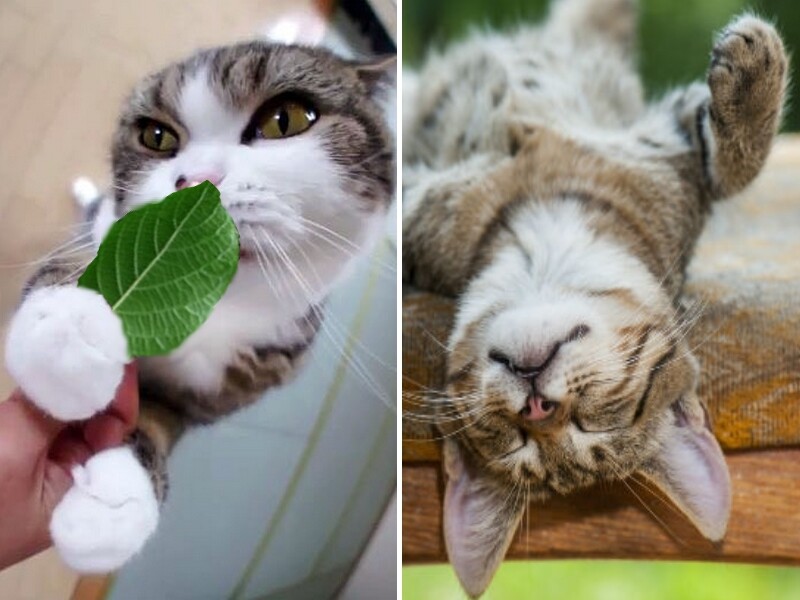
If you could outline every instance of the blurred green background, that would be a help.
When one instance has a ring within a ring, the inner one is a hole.
[[[540,561],[536,562],[507,562],[502,566],[484,598],[498,600],[513,598],[532,598],[544,600],[794,600],[800,597],[800,569],[721,564],[608,561]],[[790,51],[800,47],[800,0],[761,0],[755,3],[736,0],[640,0],[640,67],[649,97],[657,96],[671,87],[704,77],[714,32],[722,27],[735,15],[745,10],[752,10],[775,21]],[[545,13],[548,0],[403,0],[403,58],[407,66],[420,63],[429,45],[440,46],[476,27],[507,27],[523,21],[538,21]],[[409,600],[444,600],[465,598],[450,567],[446,565],[403,567],[403,597]],[[800,131],[800,109],[792,110],[791,105],[784,121],[783,131]]]
[[[795,600],[800,597],[800,569],[724,564],[609,561],[555,561],[521,562],[515,561],[504,563],[482,600],[528,599],[533,600]],[[445,600],[466,598],[449,566],[421,566],[403,568],[403,598],[409,600]]]
[[[673,86],[704,77],[714,33],[724,26],[733,16],[749,9],[775,21],[790,51],[800,47],[800,0],[761,0],[754,2],[738,0],[640,0],[640,67],[649,96],[656,96]],[[546,12],[547,0],[403,0],[403,57],[407,66],[417,64],[424,56],[429,45],[441,46],[448,40],[460,37],[474,27],[507,27],[523,21],[532,22],[540,20]],[[800,131],[800,108],[793,109],[790,105],[782,128],[786,131]]]

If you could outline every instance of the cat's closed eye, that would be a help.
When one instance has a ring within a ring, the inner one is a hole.
[[[178,135],[173,129],[166,125],[155,120],[149,119],[145,119],[139,125],[140,130],[139,137],[139,143],[149,150],[160,153],[173,153],[179,148],[179,139]]]
[[[257,113],[252,131],[252,137],[256,139],[278,139],[290,137],[304,132],[310,128],[318,119],[317,111],[309,104],[301,100],[293,98],[284,98],[275,102],[271,102]]]

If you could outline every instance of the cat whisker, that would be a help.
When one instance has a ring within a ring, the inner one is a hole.
[[[446,394],[445,390],[437,387],[436,388],[427,386],[415,380],[408,375],[402,374],[404,393],[408,390],[406,383],[409,387],[413,387],[421,391],[433,394],[437,394],[443,396]]]
[[[396,375],[396,366],[387,363],[379,357],[360,341],[349,333],[341,322],[336,317],[332,312],[327,311],[324,323],[336,327],[341,335],[346,338],[346,343],[355,345],[373,361],[373,363],[377,364]],[[299,253],[317,280],[319,287],[322,287],[322,281],[314,265],[308,256],[303,250],[300,245],[290,241],[292,245]]]
[[[523,442],[520,446],[516,447],[511,450],[491,459],[486,462],[487,466],[496,465],[523,450],[527,446],[526,442]]]
[[[525,555],[530,557],[530,529],[531,519],[530,486],[530,482],[527,482],[526,487],[525,514],[524,512],[525,522],[524,530],[525,540]]]
[[[405,403],[414,406],[428,407],[435,408],[442,410],[446,409],[451,410],[457,410],[457,408],[450,408],[451,405],[460,404],[474,404],[481,401],[481,396],[464,396],[456,398],[441,398],[437,399],[423,398],[410,398],[404,395],[403,398]]]
[[[485,413],[481,413],[476,416],[472,415],[474,417],[472,421],[464,425],[458,429],[449,432],[439,436],[434,436],[425,440],[428,441],[441,441],[459,434],[487,416],[492,411],[486,411]]]
[[[628,480],[630,478],[623,476],[616,465],[612,461],[609,466],[616,472],[618,479],[631,493],[639,503],[673,540],[680,545],[688,548],[688,544],[669,527],[664,520],[659,517],[654,510],[650,508],[641,496],[633,489]],[[652,491],[648,489],[648,491],[652,496]]]
[[[477,401],[482,398],[482,394],[478,392],[471,392],[460,394],[456,396],[447,395],[440,392],[403,392],[403,401],[425,403],[431,405],[440,406],[465,401]]]
[[[87,227],[91,226],[91,221],[79,221],[75,223],[70,223],[62,226],[54,227],[48,230],[47,233],[55,233],[64,234],[62,233],[75,234],[69,237],[69,241],[73,241],[91,235],[91,232],[85,231]]]
[[[344,236],[333,230],[313,220],[302,216],[298,216],[298,220],[306,226],[306,231],[344,252],[347,252],[350,256],[354,256],[358,255],[362,252],[362,248]],[[378,261],[377,263],[390,274],[396,276],[396,265]],[[349,253],[344,247],[350,247]]]
[[[269,273],[266,272],[265,266],[265,262],[267,262],[267,257],[257,240],[256,242],[256,253],[258,257],[259,263],[267,279],[268,283],[272,288],[278,299],[282,296],[278,293],[273,284]],[[343,346],[334,343],[339,356],[346,356]],[[276,270],[281,274],[281,278],[288,287],[284,275],[279,268]],[[312,326],[309,320],[308,314],[303,316],[310,328]],[[315,312],[315,315],[319,318],[323,317]],[[312,306],[312,312],[314,312],[314,308]]]
[[[392,410],[397,410],[394,405],[373,379],[360,361],[358,357],[353,354],[351,347],[346,345],[342,340],[336,340],[333,333],[325,327],[324,320],[321,329],[340,352],[342,357],[359,376],[367,386],[386,406]],[[305,293],[312,297],[313,294],[305,280],[285,253],[286,252],[272,240],[268,238],[266,240],[270,245],[278,257],[286,267],[288,271],[295,279]],[[313,306],[311,310],[316,310]]]
[[[431,398],[420,395],[414,395],[403,393],[403,399],[404,403],[412,405],[439,408],[458,403],[463,404],[475,403],[481,401],[481,396],[479,395],[452,397]]]
[[[461,413],[454,415],[447,415],[443,416],[439,415],[426,415],[415,413],[403,412],[403,420],[408,422],[417,423],[424,423],[433,425],[446,424],[452,422],[462,421],[467,418],[480,414],[480,412],[476,410],[477,411]]]
[[[65,276],[58,281],[55,285],[62,285],[73,281],[73,279],[77,279],[78,274],[83,272],[89,264],[89,262],[82,264]]]
[[[318,272],[313,263],[309,258],[307,254],[303,249],[301,245],[289,238],[288,240],[292,247],[302,258],[315,278],[316,282],[316,286],[320,288],[324,285],[320,277]]]
[[[131,188],[117,184],[110,185],[110,190],[113,191],[125,192],[126,193],[135,194],[139,193],[140,190],[136,188]]]
[[[347,178],[352,179],[354,178],[352,174],[354,170],[382,156],[387,156],[391,157],[391,151],[384,149],[371,154],[359,161],[355,163],[347,165],[347,169],[344,174]]]
[[[527,512],[529,495],[528,492],[528,482],[519,481],[518,490],[515,495],[514,504],[512,510],[515,515],[521,508],[523,515]]]
[[[325,234],[305,228],[304,232],[311,235],[304,236],[303,243],[311,247],[316,253],[324,256],[330,254],[330,250],[327,246],[332,246],[335,250],[339,252],[349,259],[359,260],[364,258],[364,252],[351,251],[338,245],[335,241],[326,238]],[[377,258],[379,247],[377,247],[367,259],[377,275],[382,281],[396,285],[396,271],[391,271],[385,262]],[[320,241],[325,243],[326,247],[320,246]],[[384,238],[383,242],[388,244],[388,239]]]
[[[406,410],[403,415],[409,420],[424,420],[433,423],[442,423],[454,420],[462,420],[483,411],[491,411],[489,408],[476,404],[468,410],[455,410],[446,412],[438,410],[429,413]]]
[[[267,284],[269,286],[276,298],[280,300],[282,296],[279,292],[267,267],[268,262],[263,255],[262,249],[256,244],[255,253],[257,261]]]
[[[423,327],[422,332],[429,338],[439,347],[442,349],[443,353],[449,353],[450,349],[447,345],[435,337],[433,333],[428,329]]]
[[[23,268],[45,264],[57,258],[68,257],[94,247],[94,242],[90,241],[86,243],[85,239],[92,235],[88,232],[82,235],[78,236],[71,239],[52,250],[41,258],[26,262],[16,263],[1,264],[0,268]]]

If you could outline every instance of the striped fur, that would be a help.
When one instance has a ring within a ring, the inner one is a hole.
[[[749,15],[734,20],[716,39],[706,83],[693,84],[647,106],[633,64],[635,3],[628,0],[563,0],[555,2],[546,25],[505,34],[480,34],[428,60],[418,74],[412,74],[404,99],[404,158],[403,267],[406,282],[460,299],[456,324],[450,338],[446,398],[438,404],[438,427],[446,438],[445,537],[450,558],[467,593],[480,596],[504,554],[529,499],[541,500],[599,482],[642,473],[674,501],[707,538],[718,540],[724,534],[731,500],[727,470],[696,393],[697,365],[684,339],[688,321],[677,310],[689,258],[714,201],[742,190],[762,168],[779,124],[787,83],[787,58],[773,26]]]

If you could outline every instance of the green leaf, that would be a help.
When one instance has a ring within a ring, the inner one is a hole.
[[[121,319],[131,356],[149,356],[169,353],[176,348],[204,322],[226,290],[237,270],[239,255],[239,240],[236,226],[221,203],[219,190],[207,181],[196,186],[180,190],[168,196],[164,200],[135,209],[112,225],[95,258],[78,281],[78,285],[98,291]]]

